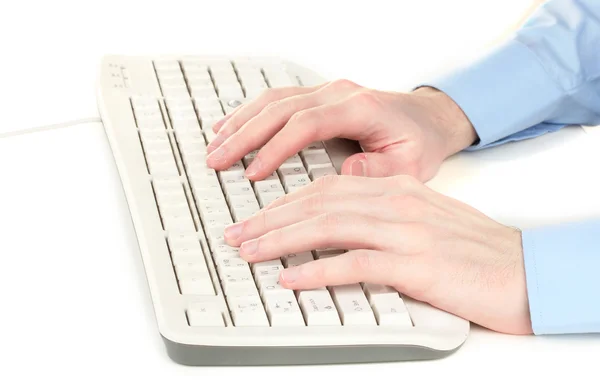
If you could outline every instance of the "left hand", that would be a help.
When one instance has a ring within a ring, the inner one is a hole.
[[[282,271],[280,281],[284,287],[296,290],[362,282],[388,285],[411,297],[496,331],[514,334],[532,334],[529,315],[520,231],[500,224],[470,206],[436,192],[410,176],[375,178],[349,176],[329,176],[318,179],[304,188],[279,199],[253,217],[228,227],[225,232],[226,241],[232,246],[240,248],[240,256],[250,263],[274,259],[287,254],[326,248],[349,249],[340,256],[314,261]]]

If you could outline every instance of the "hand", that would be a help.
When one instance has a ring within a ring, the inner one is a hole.
[[[318,260],[282,271],[279,282],[286,288],[297,290],[362,282],[388,285],[409,296],[498,332],[517,334],[532,334],[529,314],[520,231],[502,225],[469,206],[436,192],[409,176],[370,178],[350,176],[326,176],[295,192],[280,198],[251,218],[226,228],[224,237],[231,246],[240,247],[240,257],[251,263],[278,258],[282,255],[324,248],[344,249],[349,251],[333,258]]]
[[[446,94],[431,88],[420,88],[410,93],[385,92],[365,88],[344,79],[313,87],[295,87],[270,89],[253,101],[239,107],[213,127],[217,135],[208,147],[207,165],[217,170],[226,169],[251,151],[263,147],[245,173],[250,180],[260,180],[274,172],[282,162],[313,142],[339,137],[358,141],[365,152],[350,157],[343,163],[342,174],[375,177],[409,174],[422,181],[432,178],[437,172],[441,163],[448,157],[472,144],[476,139],[476,133],[468,120],[457,105]]]

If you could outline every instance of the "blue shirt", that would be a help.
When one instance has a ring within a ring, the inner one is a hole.
[[[551,0],[542,5],[511,38],[467,67],[457,69],[441,78],[426,84],[447,93],[463,110],[473,125],[480,139],[468,151],[478,150],[510,141],[527,139],[558,130],[568,125],[600,125],[600,0]],[[522,230],[524,262],[531,318],[534,334],[600,333],[600,218],[593,220]]]

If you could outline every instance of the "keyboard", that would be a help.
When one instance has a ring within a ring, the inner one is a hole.
[[[177,363],[196,366],[282,365],[384,362],[435,359],[450,355],[462,346],[469,334],[468,321],[401,294],[391,287],[361,283],[302,291],[285,290],[277,281],[282,269],[321,258],[334,257],[346,251],[339,249],[317,249],[296,254],[281,255],[280,259],[250,264],[239,257],[238,250],[224,243],[223,231],[225,226],[249,217],[269,203],[326,175],[339,173],[344,159],[362,149],[356,143],[341,139],[313,143],[284,162],[277,171],[263,180],[252,182],[245,178],[244,171],[256,151],[250,153],[227,170],[216,172],[206,166],[206,147],[215,136],[211,128],[220,119],[239,105],[255,98],[267,88],[321,84],[326,80],[313,71],[295,63],[275,58],[207,56],[135,56],[107,55],[101,60],[97,89],[98,106],[134,226],[159,332],[168,356]]]

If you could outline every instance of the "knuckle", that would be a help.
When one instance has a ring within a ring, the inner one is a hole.
[[[339,226],[343,219],[339,213],[335,212],[328,212],[321,216],[320,224],[320,228],[321,233],[327,237],[329,233],[333,232]]]
[[[420,204],[420,200],[411,194],[402,193],[400,194],[394,194],[386,197],[392,206],[398,208],[405,209],[408,207],[413,207]]]
[[[301,202],[303,212],[311,214],[322,211],[324,206],[324,195],[318,194],[305,199]]]
[[[273,100],[278,99],[282,92],[282,90],[277,88],[267,88],[260,94],[259,98],[268,102]]]
[[[270,101],[263,109],[263,112],[271,114],[272,113],[273,113],[280,108],[281,104],[281,100]]]
[[[332,81],[330,84],[333,88],[341,90],[350,89],[354,89],[359,87],[359,85],[347,79],[339,79]]]
[[[362,90],[355,93],[352,97],[352,101],[357,104],[363,107],[370,108],[378,108],[380,105],[380,101],[378,96],[376,93],[369,90]]]
[[[312,113],[309,111],[305,110],[302,110],[295,112],[291,117],[289,121],[290,123],[295,124],[305,124],[309,121],[311,120]]]

